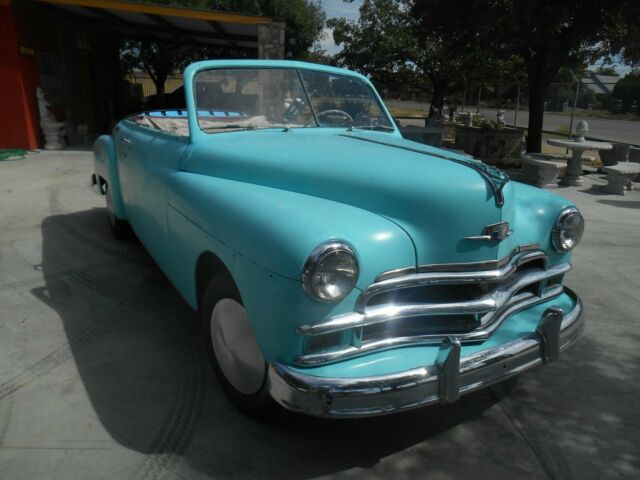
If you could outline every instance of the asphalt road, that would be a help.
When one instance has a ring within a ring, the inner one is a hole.
[[[92,167],[89,152],[36,153],[23,160],[0,162],[0,478],[5,479],[263,479],[359,478],[428,479],[640,479],[640,360],[638,318],[640,307],[640,192],[623,197],[605,194],[597,177],[584,187],[559,190],[582,207],[588,226],[567,283],[584,297],[588,325],[585,334],[558,362],[525,374],[512,396],[496,388],[473,393],[454,405],[421,409],[394,416],[356,421],[326,421],[283,414],[269,422],[258,422],[239,413],[227,400],[210,369],[197,335],[190,326],[195,316],[138,243],[118,243],[110,235],[102,200],[89,190],[88,180]]]
[[[608,141],[640,145],[640,121],[619,120],[611,119],[602,119],[581,117],[578,113],[574,119],[573,132],[579,120],[586,120],[589,126],[589,136]],[[564,128],[568,131],[570,123],[570,116],[561,115],[554,113],[545,113],[543,130],[555,131],[559,128]],[[428,110],[428,103],[388,100],[387,105],[407,108]],[[518,111],[517,126],[527,127],[528,121],[528,111]],[[480,111],[490,120],[496,120],[497,109],[481,108]],[[515,110],[505,110],[505,120],[509,126],[514,124]],[[467,111],[476,112],[476,106],[465,106]]]

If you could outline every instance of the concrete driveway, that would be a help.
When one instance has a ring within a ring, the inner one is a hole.
[[[599,479],[640,478],[640,330],[640,193],[634,192],[624,198],[603,193],[598,176],[586,187],[559,190],[582,207],[588,227],[567,281],[585,300],[588,326],[584,336],[559,362],[526,374],[511,397],[497,388],[477,392],[450,406],[423,409],[391,417],[353,421],[324,421],[284,414],[268,423],[242,416],[223,395],[190,324],[195,316],[138,243],[119,243],[110,236],[102,200],[90,191],[88,181],[92,169],[90,152],[39,153],[17,161],[0,162],[0,479],[178,478],[281,479],[342,478],[445,479],[474,478]]]

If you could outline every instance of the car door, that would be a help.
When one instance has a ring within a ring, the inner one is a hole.
[[[168,265],[172,254],[167,243],[167,202],[168,194],[167,190],[170,177],[178,171],[180,160],[189,144],[188,137],[185,137],[147,128],[141,128],[132,140],[138,145],[136,162],[139,169],[137,200],[139,206],[136,231],[150,253],[167,274]]]
[[[137,199],[139,181],[137,177],[140,173],[137,168],[136,155],[137,145],[132,144],[131,138],[133,129],[135,128],[133,121],[122,121],[114,130],[113,137],[117,158],[118,180],[127,220],[135,230],[137,224],[138,208],[138,197]]]

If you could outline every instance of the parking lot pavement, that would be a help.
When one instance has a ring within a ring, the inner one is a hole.
[[[227,400],[213,376],[192,326],[195,316],[138,243],[118,243],[110,235],[101,199],[90,191],[91,156],[86,152],[42,152],[17,161],[0,162],[0,479],[177,478],[319,478],[514,478],[567,479],[640,478],[640,359],[638,319],[640,299],[640,192],[623,197],[604,194],[602,177],[591,176],[586,187],[558,190],[578,204],[586,217],[587,229],[566,282],[583,296],[588,324],[582,339],[556,363],[525,374],[515,392],[506,397],[499,387],[471,394],[452,406],[428,408],[389,417],[352,421],[324,421],[283,414],[267,423],[242,416]]]

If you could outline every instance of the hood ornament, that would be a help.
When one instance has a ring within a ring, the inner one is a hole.
[[[501,223],[492,224],[485,226],[483,230],[483,234],[478,236],[469,236],[463,238],[466,240],[473,240],[492,241],[499,242],[505,239],[512,234],[513,231],[510,228],[509,223],[505,222],[499,222]]]

